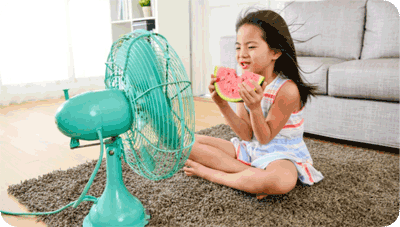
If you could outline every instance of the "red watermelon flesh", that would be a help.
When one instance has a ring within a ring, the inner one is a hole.
[[[214,76],[219,79],[215,84],[216,91],[221,98],[227,101],[232,102],[238,102],[243,101],[239,94],[239,87],[238,85],[244,81],[252,88],[255,86],[250,82],[250,79],[254,80],[261,86],[264,80],[264,77],[254,73],[250,72],[244,72],[241,77],[237,75],[235,70],[230,68],[224,67],[220,67],[216,66],[214,72]]]

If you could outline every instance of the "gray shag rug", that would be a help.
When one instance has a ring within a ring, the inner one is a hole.
[[[269,196],[259,201],[255,196],[241,191],[212,183],[197,177],[187,177],[181,169],[171,178],[155,182],[135,174],[128,165],[123,162],[123,177],[128,190],[141,201],[146,209],[150,212],[151,216],[148,226],[289,226],[387,226],[396,221],[399,214],[399,157],[386,154],[381,154],[373,150],[349,147],[305,138],[306,143],[313,158],[316,169],[322,172],[325,179],[312,186],[303,185],[299,182],[293,190],[285,195]],[[93,171],[97,160],[63,171],[55,171],[37,178],[24,181],[17,185],[13,185],[8,188],[8,193],[14,196],[32,212],[54,211],[78,199]],[[38,216],[38,220],[45,222],[49,226],[81,226],[93,203],[89,202],[83,202],[75,209],[71,207],[57,214],[42,216]],[[200,134],[216,137],[228,140],[236,135],[228,126],[223,124],[196,132]],[[106,178],[105,159],[88,193],[88,194],[99,198],[104,190]]]

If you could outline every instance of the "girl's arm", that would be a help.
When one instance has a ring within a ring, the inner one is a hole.
[[[245,109],[243,103],[237,103],[237,110],[238,114],[235,113],[229,105],[227,102],[226,105],[223,105],[219,106],[221,112],[224,116],[228,124],[232,129],[240,138],[242,140],[250,141],[251,140],[253,131],[252,130],[249,115]]]
[[[244,118],[242,113],[243,111],[238,111],[239,115],[239,117],[231,108],[228,102],[224,100],[219,96],[215,90],[215,88],[214,84],[217,80],[214,76],[212,73],[210,83],[208,88],[209,88],[210,93],[213,100],[219,108],[221,112],[224,116],[228,124],[237,135],[243,140],[247,140],[247,141],[251,140],[252,136],[252,132],[249,118],[247,112],[244,108],[243,104],[241,104],[245,113],[246,111],[246,114],[247,118]]]
[[[284,126],[287,122],[290,116],[295,110],[299,109],[300,101],[300,96],[299,91],[296,84],[292,81],[288,81],[282,86],[277,95],[274,102],[272,105],[266,118],[264,118],[260,104],[257,105],[257,100],[259,99],[254,99],[248,98],[247,101],[251,103],[250,105],[246,104],[250,110],[250,119],[252,128],[255,136],[260,143],[261,144],[266,144],[270,142],[279,132]],[[251,102],[251,100],[256,100],[256,101]]]

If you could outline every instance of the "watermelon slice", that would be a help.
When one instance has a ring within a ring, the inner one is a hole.
[[[241,102],[243,101],[239,94],[239,87],[238,85],[244,81],[252,88],[256,89],[252,83],[251,85],[250,79],[254,80],[261,86],[265,78],[257,74],[250,72],[244,72],[241,77],[237,75],[235,70],[230,68],[224,67],[220,67],[216,66],[214,72],[214,76],[220,79],[214,83],[216,91],[221,98],[227,101],[232,102]]]

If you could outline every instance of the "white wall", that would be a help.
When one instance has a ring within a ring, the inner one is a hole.
[[[173,0],[173,4],[171,4],[171,1],[158,0],[158,32],[165,37],[176,52],[182,61],[189,78],[189,80],[191,75],[190,48],[190,6],[188,0]]]

